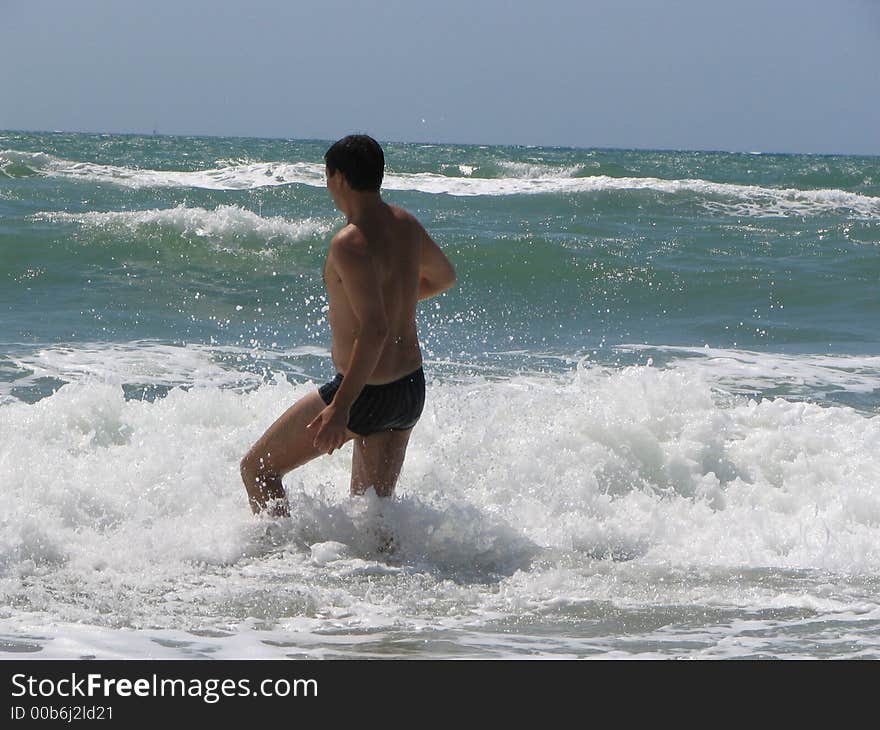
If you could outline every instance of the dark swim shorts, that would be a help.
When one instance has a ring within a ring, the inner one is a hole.
[[[352,405],[348,425],[351,431],[361,436],[383,431],[407,430],[415,425],[423,410],[425,399],[425,375],[421,368],[391,383],[376,385],[365,385],[361,393]],[[323,401],[329,405],[343,380],[343,375],[338,372],[333,380],[319,388],[319,393]]]

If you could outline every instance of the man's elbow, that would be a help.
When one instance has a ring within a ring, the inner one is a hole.
[[[435,270],[427,272],[421,273],[419,280],[418,297],[420,300],[436,296],[450,289],[456,282],[456,273],[451,264],[449,267],[439,271]]]
[[[450,265],[448,270],[439,287],[441,291],[445,291],[453,287],[457,281],[457,277],[455,269]]]

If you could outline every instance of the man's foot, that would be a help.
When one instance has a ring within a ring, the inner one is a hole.
[[[378,544],[377,551],[379,554],[391,556],[395,555],[398,548],[398,544],[394,534],[387,526],[380,526],[377,531]]]

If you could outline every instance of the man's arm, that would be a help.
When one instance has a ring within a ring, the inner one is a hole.
[[[332,401],[309,426],[320,424],[315,437],[315,445],[330,453],[344,444],[347,425],[351,407],[376,367],[388,334],[388,327],[381,289],[366,248],[366,242],[360,234],[352,231],[339,233],[332,241],[328,258],[339,276],[357,322],[350,360],[342,382]]]
[[[447,290],[453,286],[456,280],[456,275],[454,267],[436,243],[418,222],[421,241],[421,253],[419,275],[419,286],[418,299],[423,300],[437,295]]]

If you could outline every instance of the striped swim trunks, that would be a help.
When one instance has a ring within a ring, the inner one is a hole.
[[[352,406],[348,424],[349,429],[360,436],[364,436],[383,431],[408,430],[416,424],[423,410],[425,399],[425,379],[423,368],[421,368],[390,383],[375,385],[366,384]],[[343,375],[338,372],[333,380],[319,388],[319,394],[325,404],[330,405],[343,380]]]

